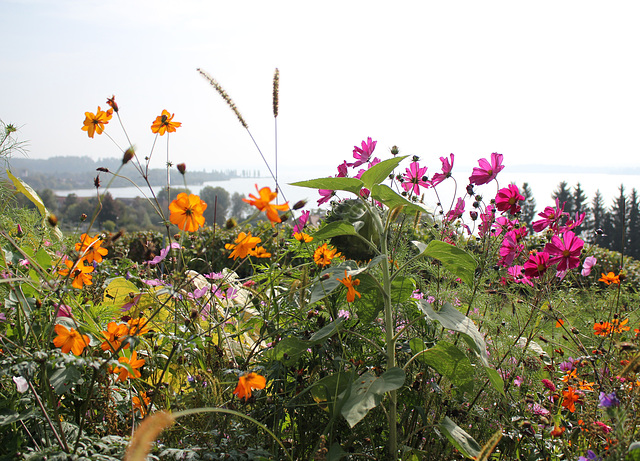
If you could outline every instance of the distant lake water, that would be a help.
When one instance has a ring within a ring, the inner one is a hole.
[[[640,175],[627,175],[596,173],[545,173],[509,172],[507,168],[498,175],[500,187],[505,187],[512,182],[521,187],[524,182],[528,183],[536,200],[538,212],[553,203],[551,196],[561,181],[566,181],[572,190],[579,181],[590,203],[598,188],[603,196],[606,206],[610,206],[619,193],[618,189],[620,184],[624,184],[627,196],[633,187],[640,191]],[[282,195],[292,204],[303,199],[308,200],[308,208],[316,208],[319,195],[312,189],[291,186],[287,183],[311,179],[321,176],[321,172],[304,175],[299,172],[294,174],[288,173],[280,175],[279,179]],[[223,181],[212,181],[199,185],[188,185],[192,193],[198,194],[202,188],[208,186],[225,188],[231,195],[235,192],[246,195],[256,193],[255,184],[259,187],[270,186],[273,190],[274,184],[273,178],[239,178]],[[133,186],[122,188],[113,188],[109,190],[114,198],[125,198],[142,197],[149,192],[143,188],[142,192]],[[453,181],[447,180],[438,187],[438,193],[444,205],[448,207],[454,192]],[[58,196],[65,196],[73,192],[80,197],[90,197],[96,194],[95,189],[81,189],[77,190],[63,190],[55,191]],[[495,183],[476,187],[476,192],[490,199],[497,191]],[[463,175],[461,168],[457,176],[459,180],[457,195],[464,194],[470,170]],[[428,206],[434,206],[438,200],[432,190],[425,193],[425,201]],[[154,188],[157,194],[163,187],[159,186]],[[182,184],[176,183],[171,187],[182,187]],[[348,198],[352,194],[344,193],[342,197]]]

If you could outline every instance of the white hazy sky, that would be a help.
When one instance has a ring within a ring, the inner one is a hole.
[[[106,97],[115,93],[125,125],[141,156],[147,155],[154,139],[149,126],[165,107],[184,125],[171,138],[171,159],[192,169],[247,168],[266,171],[248,135],[222,100],[196,71],[199,66],[216,78],[233,98],[267,158],[273,161],[274,139],[271,92],[274,68],[280,68],[280,115],[278,119],[278,146],[280,167],[301,170],[300,179],[334,175],[341,160],[350,159],[353,146],[369,135],[378,141],[377,156],[386,158],[390,146],[397,144],[403,154],[419,155],[431,174],[440,168],[439,156],[456,153],[456,174],[466,178],[478,159],[496,151],[505,155],[505,165],[535,164],[639,167],[640,85],[640,1],[560,1],[326,1],[82,0],[0,0],[0,37],[2,45],[0,81],[0,119],[20,127],[19,138],[28,141],[30,158],[84,154],[96,159],[122,155],[105,135],[89,139],[81,129],[84,113],[105,105]],[[152,157],[156,167],[164,166],[164,138]],[[121,129],[112,121],[107,131],[125,146]]]

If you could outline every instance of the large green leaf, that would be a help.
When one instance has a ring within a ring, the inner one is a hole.
[[[294,397],[290,403],[290,406],[297,406],[299,400],[309,392],[315,401],[322,404],[326,404],[330,406],[333,413],[334,405],[340,401],[339,396],[345,397],[344,393],[354,380],[355,374],[353,370],[345,372],[341,371],[325,377],[314,383]]]
[[[415,338],[410,341],[410,346],[414,354],[421,353],[418,357],[418,360],[428,365],[439,373],[447,378],[457,387],[463,392],[471,391],[475,382],[474,375],[474,369],[468,357],[459,349],[455,345],[445,341],[440,341],[433,347],[425,350],[426,346],[422,340]]]
[[[385,372],[379,377],[367,372],[357,378],[351,386],[351,392],[349,397],[342,407],[342,414],[345,418],[350,426],[353,427],[366,416],[369,411],[379,405],[385,393],[398,389],[404,384],[405,378],[405,372],[400,368],[394,367]]]
[[[463,250],[453,245],[440,241],[434,240],[427,245],[418,241],[411,242],[417,246],[422,255],[431,257],[440,261],[444,267],[454,275],[458,277],[469,286],[473,286],[475,270],[477,266],[477,262],[473,257]]]
[[[383,184],[378,184],[371,187],[371,197],[387,206],[389,209],[393,209],[399,206],[405,206],[404,211],[414,211],[425,212],[429,210],[407,200],[388,186]]]
[[[362,174],[361,179],[365,187],[369,189],[387,179],[390,174],[406,156],[401,156],[388,159],[377,164],[370,168]]]
[[[419,305],[421,309],[430,320],[439,322],[443,328],[461,333],[464,340],[480,359],[485,366],[489,366],[486,344],[482,335],[472,321],[449,303],[445,303],[439,311],[434,311],[431,305],[424,300],[419,300]]]
[[[452,444],[467,458],[474,459],[480,454],[481,448],[479,444],[467,433],[449,418],[445,416],[445,417],[438,426]]]
[[[330,177],[328,178],[321,178],[291,183],[290,185],[317,189],[338,190],[351,192],[358,195],[364,183],[359,179],[355,178],[337,177]]]
[[[319,230],[313,235],[314,239],[319,240],[323,240],[342,235],[357,235],[357,232],[352,223],[345,221],[336,221],[328,224]]]
[[[344,320],[341,316],[339,318],[317,331],[309,340],[305,340],[294,337],[287,337],[278,342],[274,348],[267,353],[272,360],[281,361],[288,365],[296,361],[300,355],[312,347],[317,344],[321,344],[336,333]]]
[[[35,412],[33,407],[25,410],[21,413],[16,412],[7,408],[0,410],[0,426],[1,426],[31,418],[35,416]]]
[[[391,284],[391,300],[393,304],[398,304],[406,301],[410,298],[413,293],[415,289],[415,282],[412,278],[399,276],[394,278]]]
[[[70,389],[77,384],[82,384],[84,381],[81,374],[75,366],[68,366],[67,367],[56,369],[50,377],[49,381],[56,393],[60,395],[65,393]]]
[[[489,380],[496,390],[498,390],[505,397],[504,387],[504,383],[503,379],[498,372],[494,369],[486,365],[485,370],[486,374],[487,373]]]

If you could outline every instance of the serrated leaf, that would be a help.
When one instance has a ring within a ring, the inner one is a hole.
[[[401,156],[388,159],[378,163],[363,173],[360,178],[366,188],[370,189],[375,185],[379,184],[388,178],[389,174],[397,167],[400,162],[408,156]]]
[[[477,266],[477,261],[465,251],[453,245],[440,241],[435,240],[426,245],[422,242],[416,241],[411,242],[420,250],[422,256],[428,256],[440,261],[445,268],[455,276],[458,277],[469,286],[473,286],[475,270]]]
[[[474,460],[480,453],[481,448],[477,442],[467,433],[449,418],[445,416],[445,417],[441,422],[438,427],[455,447],[466,457]]]
[[[337,177],[339,178],[332,177],[328,178],[321,178],[291,183],[290,185],[317,189],[336,190],[351,192],[358,195],[364,183],[359,179],[355,178]]]
[[[367,372],[355,379],[351,387],[351,394],[343,406],[341,412],[351,427],[353,427],[366,416],[369,411],[379,405],[386,393],[400,388],[404,384],[405,378],[404,370],[400,368],[394,367],[385,372],[379,377]]]

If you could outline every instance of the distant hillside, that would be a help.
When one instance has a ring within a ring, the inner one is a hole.
[[[86,156],[60,156],[47,159],[33,159],[13,157],[10,161],[10,168],[13,174],[25,180],[30,186],[36,190],[48,189],[63,190],[90,188],[94,187],[94,179],[98,173],[96,169],[100,167],[107,168],[114,173],[121,164],[121,159],[115,158],[109,158],[96,161]],[[208,181],[227,180],[232,178],[239,177],[236,170],[187,171],[187,179],[189,184],[198,185]],[[166,169],[157,168],[149,170],[148,176],[152,186],[166,184]],[[145,184],[131,162],[123,168],[120,174],[129,178],[139,185]],[[183,183],[180,173],[174,167],[171,172],[171,181],[174,185]],[[130,182],[116,177],[112,187],[124,187],[131,186]],[[100,177],[103,184],[110,179],[111,175],[107,173],[101,172]]]

